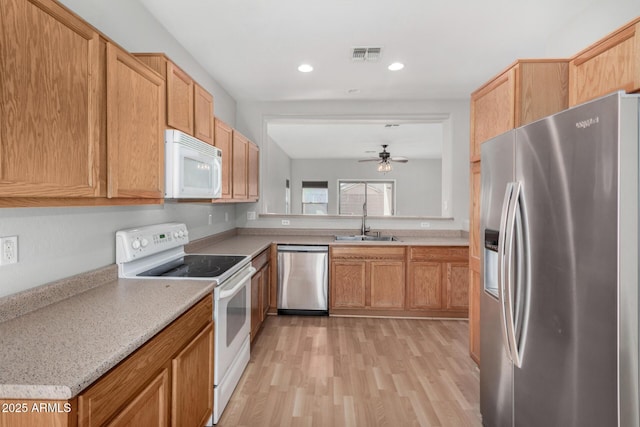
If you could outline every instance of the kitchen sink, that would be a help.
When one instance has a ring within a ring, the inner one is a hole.
[[[335,235],[335,241],[399,241],[395,236],[386,236],[364,235]]]

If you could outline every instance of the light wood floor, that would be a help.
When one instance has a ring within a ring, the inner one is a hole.
[[[396,426],[480,426],[479,403],[479,372],[468,355],[468,323],[463,321],[420,320],[320,317],[269,316],[260,334],[252,346],[251,360],[219,423],[218,427],[257,426]]]

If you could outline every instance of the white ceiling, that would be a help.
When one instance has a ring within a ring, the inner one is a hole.
[[[452,1],[412,0],[140,0],[145,6],[233,97],[239,100],[402,99],[464,99],[480,85],[518,58],[568,57],[631,19],[640,12],[640,2],[636,0],[456,0]],[[351,61],[351,49],[358,46],[379,46],[383,48],[382,59],[376,63],[355,63]],[[386,69],[392,61],[402,61],[406,66],[402,71],[392,72]],[[297,71],[297,66],[304,62],[314,65],[315,71],[305,74]],[[359,93],[347,94],[348,89],[358,89]]]
[[[382,149],[382,144],[388,144],[387,150],[393,156],[399,156],[411,159],[442,158],[443,125],[439,123],[400,123],[399,126],[385,127],[385,124],[398,124],[398,122],[370,121],[349,121],[335,122],[319,120],[294,123],[269,122],[267,129],[268,135],[293,159],[360,159],[373,157],[377,158]]]

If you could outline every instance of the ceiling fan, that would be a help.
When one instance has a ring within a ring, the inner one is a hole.
[[[379,153],[377,158],[373,157],[371,158],[358,160],[358,162],[363,162],[378,161],[378,172],[388,172],[392,170],[391,162],[405,163],[409,162],[407,158],[398,156],[392,157],[390,153],[385,149],[389,146],[386,144],[382,144],[383,151]]]

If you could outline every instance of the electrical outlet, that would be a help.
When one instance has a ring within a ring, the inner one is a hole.
[[[225,220],[225,222],[228,222],[229,220],[229,216],[228,212],[225,212],[224,216]]]
[[[18,236],[11,236],[7,237],[0,238],[0,265],[14,264],[18,262]]]
[[[247,220],[256,220],[256,212],[254,211],[248,211],[247,214]]]
[[[287,226],[290,225],[290,221],[285,219],[283,219],[282,221],[281,219],[281,223],[283,226]]]
[[[422,228],[428,228],[430,227],[430,223],[428,222],[421,222],[420,225]]]
[[[208,225],[212,225],[212,221],[213,217],[212,214],[209,214],[208,217]]]

